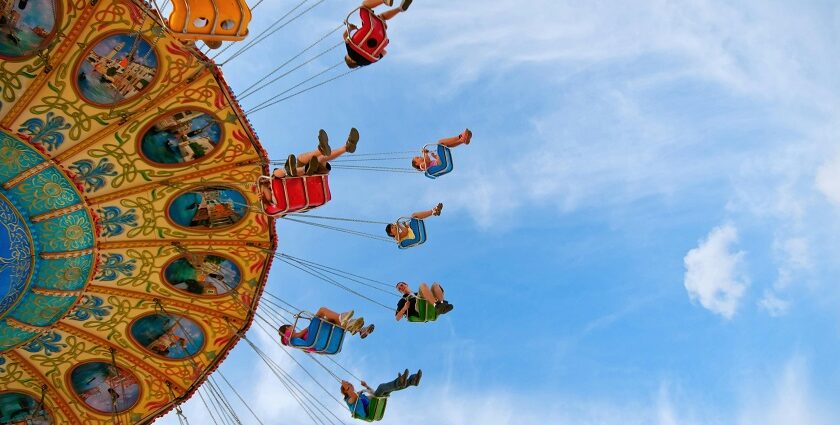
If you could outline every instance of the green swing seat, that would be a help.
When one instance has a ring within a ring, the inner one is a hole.
[[[356,419],[360,419],[364,421],[369,422],[379,421],[383,418],[388,399],[387,397],[383,397],[369,396],[369,403],[367,411],[368,413],[366,417],[362,418],[355,414],[355,407],[352,413],[352,417]],[[358,399],[356,403],[360,402]]]
[[[418,297],[415,305],[418,315],[414,316],[408,315],[408,322],[428,322],[435,321],[438,316],[433,304],[424,299]]]

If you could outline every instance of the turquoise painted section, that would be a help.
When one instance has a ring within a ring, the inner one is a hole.
[[[46,327],[51,325],[61,319],[69,310],[75,304],[77,297],[73,296],[49,296],[27,292],[9,315],[11,317],[21,322],[40,327]]]
[[[84,203],[72,180],[56,166],[50,166],[8,188],[0,187],[0,353],[16,346],[49,354],[60,346],[60,341],[54,341],[51,337],[12,326],[10,319],[35,327],[48,327],[68,314],[86,285],[96,262],[96,254],[89,253],[76,257],[48,259],[41,258],[41,253],[60,253],[91,249],[95,243],[95,223],[85,208],[37,222],[32,221],[33,217]],[[44,156],[28,143],[0,130],[0,184],[7,183],[25,171],[45,162]],[[35,288],[47,291],[57,291],[52,295],[33,292]]]
[[[0,320],[0,353],[32,339],[38,335],[37,333],[23,330],[12,327],[4,320]]]
[[[3,164],[0,168],[0,182],[6,182],[24,171],[33,167],[45,161],[42,155],[34,149],[4,132],[0,130],[0,164]]]
[[[73,291],[83,289],[86,284],[94,262],[92,253],[84,256],[74,258],[42,260],[39,261],[38,279],[34,281],[36,287],[40,288],[56,290]]]
[[[32,200],[32,202],[21,202],[19,206],[25,210],[26,215],[33,216],[79,204],[82,200],[66,176],[54,167],[50,167],[20,183],[9,191],[9,195],[14,198]]]
[[[92,248],[94,244],[94,224],[85,210],[81,210],[73,213],[57,217],[34,224],[31,228],[33,233],[38,233],[41,241],[44,252],[58,252],[82,250]]]

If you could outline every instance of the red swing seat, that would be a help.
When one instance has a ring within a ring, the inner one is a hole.
[[[386,31],[387,27],[385,20],[375,14],[372,10],[365,7],[360,7],[359,10],[362,26],[350,35],[349,19],[355,10],[349,14],[345,22],[348,27],[347,35],[345,39],[347,46],[371,63],[377,62],[381,57],[381,53],[389,43]]]
[[[257,183],[259,188],[265,181],[270,184],[272,191],[272,202],[268,202],[261,197],[262,208],[265,213],[273,217],[281,217],[286,214],[298,212],[305,212],[323,205],[331,200],[331,194],[327,175],[307,176],[277,178],[268,176],[259,177]]]

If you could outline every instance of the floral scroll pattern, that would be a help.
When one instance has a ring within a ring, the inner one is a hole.
[[[67,348],[67,344],[61,342],[62,337],[59,333],[53,332],[48,332],[41,335],[22,348],[31,353],[36,353],[43,352],[44,355],[49,357],[53,354],[61,351],[62,349]]]
[[[123,212],[120,208],[113,206],[107,206],[97,211],[99,218],[98,224],[101,230],[101,235],[104,237],[118,236],[124,232],[126,227],[133,227],[137,226],[137,217],[134,209],[129,209]]]
[[[114,165],[106,158],[102,158],[96,163],[89,159],[84,159],[74,162],[69,168],[76,176],[76,181],[82,183],[85,188],[85,192],[93,192],[104,187],[106,183],[106,178],[115,176],[118,174],[114,169]]]
[[[47,151],[52,151],[61,146],[64,141],[65,136],[60,131],[70,129],[71,124],[65,122],[64,117],[57,116],[52,112],[47,112],[45,119],[37,117],[30,118],[24,122],[18,131],[21,133],[29,136],[32,143],[39,144],[45,147]]]
[[[111,253],[102,255],[97,274],[95,278],[104,281],[113,281],[117,279],[119,275],[130,276],[136,268],[136,259],[127,259],[121,254],[109,254]]]
[[[101,320],[108,316],[112,307],[109,305],[104,305],[104,299],[91,295],[83,295],[80,301],[68,316],[69,319],[77,321],[86,321],[92,318],[97,320]]]

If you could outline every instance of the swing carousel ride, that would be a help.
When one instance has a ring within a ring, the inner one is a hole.
[[[305,0],[245,45],[231,43],[219,51],[209,50],[246,38],[252,9],[241,0],[175,0],[160,7],[135,0],[0,0],[0,257],[0,424],[48,424],[149,423],[174,408],[182,420],[180,405],[202,388],[224,423],[238,423],[237,412],[225,399],[216,369],[240,339],[270,360],[244,334],[253,322],[275,331],[280,323],[309,324],[311,341],[302,341],[310,357],[339,353],[345,330],[320,320],[263,291],[270,266],[275,259],[343,287],[341,277],[393,292],[393,283],[380,282],[277,252],[275,221],[281,218],[305,222],[300,214],[331,201],[327,175],[270,177],[270,161],[214,59],[235,44],[240,49],[228,57],[229,61],[320,3],[305,7]],[[249,110],[259,110],[353,72],[343,71],[328,79],[323,71]],[[434,163],[422,167],[431,179],[451,170],[451,155],[440,145]],[[426,240],[422,221],[410,217],[404,221],[414,240],[396,240],[401,249]],[[310,417],[338,418],[320,403],[304,408]],[[374,400],[368,420],[381,419],[385,401]],[[305,391],[286,374],[284,383],[291,392]],[[435,317],[427,302],[421,322]],[[260,187],[269,187],[271,196],[260,195]],[[337,163],[334,168],[366,168]]]

